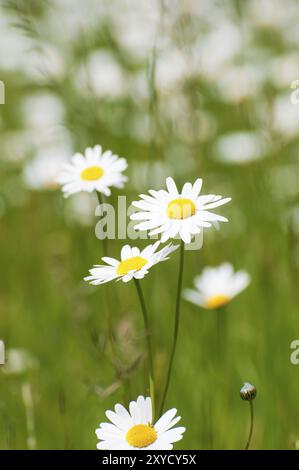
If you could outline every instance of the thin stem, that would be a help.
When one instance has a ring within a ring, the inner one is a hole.
[[[169,387],[172,370],[173,364],[176,348],[179,328],[180,312],[181,295],[182,287],[183,276],[184,266],[184,250],[185,246],[183,241],[181,241],[180,252],[180,260],[178,281],[176,303],[174,331],[172,348],[169,361],[167,376],[166,383],[161,403],[160,412],[160,416],[162,415]]]
[[[215,311],[217,326],[217,340],[218,360],[224,361],[226,350],[227,323],[226,320],[226,306],[222,306]]]
[[[104,256],[107,256],[108,254],[108,240],[106,237],[102,239],[103,246],[103,250]],[[104,204],[104,199],[102,195],[103,194],[98,191],[96,191],[97,197],[98,197],[98,201],[101,206]]]
[[[146,336],[147,348],[148,352],[149,374],[150,394],[152,403],[152,407],[153,419],[154,421],[155,407],[155,389],[154,384],[153,361],[153,351],[152,347],[151,334],[149,326],[149,322],[148,315],[144,298],[142,289],[139,280],[134,278],[134,280],[141,307],[143,317]]]
[[[251,442],[253,432],[254,418],[254,411],[252,399],[250,402],[249,400],[250,414],[250,427],[248,439],[246,444],[244,450],[248,450]]]
[[[29,382],[22,383],[22,396],[26,414],[27,439],[27,445],[29,450],[34,450],[36,447],[35,423],[34,418],[34,410],[33,399],[31,389]]]

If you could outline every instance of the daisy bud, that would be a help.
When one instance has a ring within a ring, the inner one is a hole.
[[[251,384],[246,382],[243,386],[240,391],[240,395],[243,400],[248,401],[252,401],[256,396],[257,391],[256,390],[255,386],[254,386]]]

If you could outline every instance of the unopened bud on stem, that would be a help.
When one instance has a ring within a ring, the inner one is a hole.
[[[240,391],[240,395],[243,400],[248,401],[252,401],[256,396],[257,392],[255,386],[254,386],[251,384],[246,382],[243,386]]]

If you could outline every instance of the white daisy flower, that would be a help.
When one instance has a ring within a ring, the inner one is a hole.
[[[175,246],[170,244],[158,251],[156,251],[161,242],[157,241],[156,243],[149,245],[141,251],[136,247],[131,247],[128,245],[123,246],[121,253],[121,261],[108,257],[101,258],[107,265],[96,265],[89,271],[91,275],[84,278],[84,280],[89,281],[92,285],[97,285],[105,283],[115,279],[127,282],[133,279],[142,279],[148,272],[151,267],[160,262],[167,260],[169,255],[178,248],[178,245]]]
[[[104,194],[109,197],[111,193],[110,187],[122,188],[127,179],[122,173],[127,167],[127,163],[126,159],[117,157],[109,150],[102,152],[101,145],[97,145],[93,148],[86,148],[84,156],[77,152],[72,158],[71,164],[64,165],[64,171],[58,179],[58,182],[63,185],[62,190],[67,198],[71,194],[83,191],[91,192],[95,190]]]
[[[96,432],[97,437],[101,440],[97,445],[97,449],[108,450],[172,450],[174,442],[181,440],[185,431],[185,427],[179,427],[173,428],[181,418],[180,416],[175,417],[177,410],[174,408],[164,413],[160,419],[154,424],[152,424],[152,405],[150,397],[139,396],[136,401],[132,401],[129,405],[129,412],[120,404],[115,404],[115,411],[108,410],[105,415],[112,423],[101,423]]]
[[[196,289],[184,289],[184,295],[185,299],[195,304],[208,309],[216,309],[225,305],[229,302],[249,285],[250,281],[250,277],[247,272],[243,271],[234,272],[233,267],[230,263],[224,263],[219,266],[214,268],[210,267],[205,268],[200,276],[196,276],[194,282]]]
[[[166,180],[167,190],[149,190],[150,195],[140,195],[142,200],[133,202],[133,206],[142,210],[131,215],[132,220],[144,221],[134,227],[138,230],[150,230],[149,236],[161,233],[161,241],[164,242],[179,235],[182,240],[186,243],[190,243],[193,236],[199,233],[203,227],[209,227],[219,221],[224,222],[228,221],[225,217],[212,213],[209,210],[229,202],[232,198],[223,198],[219,195],[205,195],[199,196],[202,185],[202,179],[197,179],[193,185],[189,182],[185,183],[180,194],[173,179],[169,176]]]

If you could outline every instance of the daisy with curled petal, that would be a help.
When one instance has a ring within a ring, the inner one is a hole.
[[[152,403],[150,397],[139,396],[136,401],[132,401],[129,405],[129,411],[120,404],[116,404],[114,411],[107,411],[106,414],[111,423],[101,423],[99,428],[95,432],[100,441],[97,445],[97,449],[110,450],[171,450],[174,443],[182,439],[185,427],[174,427],[181,419],[180,415],[176,417],[177,409],[172,409],[163,414],[155,424],[152,423]]]
[[[63,171],[57,180],[62,186],[62,191],[66,197],[78,192],[85,191],[89,192],[96,191],[110,197],[111,192],[110,187],[122,188],[128,178],[121,173],[127,168],[127,164],[126,160],[115,155],[109,150],[102,152],[101,145],[96,145],[95,148],[86,148],[84,155],[77,153],[73,156],[70,164],[66,164]]]
[[[236,296],[248,286],[250,282],[250,277],[247,272],[243,271],[234,272],[233,267],[230,263],[224,263],[219,266],[214,268],[210,267],[206,267],[200,276],[196,276],[194,282],[196,289],[186,289],[184,292],[185,299],[195,304],[208,309],[216,309],[227,304]]]
[[[225,217],[210,212],[210,210],[229,202],[232,198],[223,198],[219,195],[199,195],[202,187],[202,179],[197,179],[193,185],[189,182],[185,183],[180,194],[173,179],[169,176],[166,180],[167,190],[150,190],[148,195],[140,195],[141,201],[137,201],[133,202],[133,206],[141,210],[131,215],[132,220],[143,221],[136,225],[134,229],[141,230],[150,230],[149,235],[153,235],[161,233],[161,241],[165,243],[168,239],[175,238],[178,234],[185,243],[190,243],[193,236],[201,231],[202,228],[209,227],[216,222],[228,222]]]
[[[160,244],[159,240],[156,243],[149,245],[141,251],[136,247],[131,247],[128,245],[123,246],[121,253],[121,261],[108,257],[101,258],[107,265],[96,265],[89,271],[91,275],[84,278],[84,279],[94,285],[102,284],[116,279],[125,282],[131,281],[133,279],[142,279],[148,272],[151,267],[158,263],[169,259],[169,255],[179,247],[170,244],[158,251],[156,251]]]

